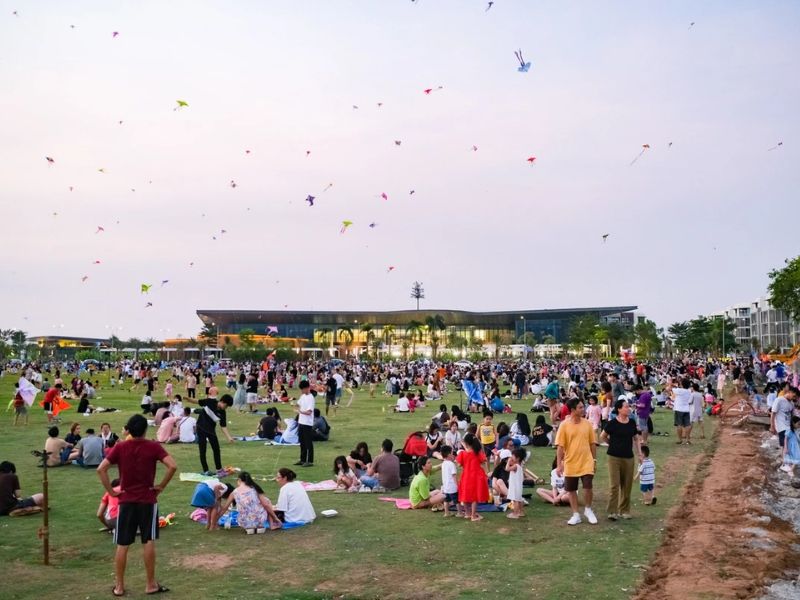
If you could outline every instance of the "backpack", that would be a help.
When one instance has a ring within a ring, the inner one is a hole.
[[[414,457],[415,456],[427,456],[427,446],[425,438],[426,434],[420,431],[416,431],[409,434],[405,442],[402,450],[404,454]]]

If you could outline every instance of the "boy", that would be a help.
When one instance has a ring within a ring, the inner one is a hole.
[[[484,418],[478,429],[479,438],[484,450],[484,454],[488,457],[492,456],[492,450],[494,449],[496,438],[496,431],[492,421],[493,417],[491,410],[484,410]]]
[[[452,447],[445,445],[440,448],[440,452],[443,460],[441,467],[442,473],[442,491],[445,495],[444,510],[444,517],[448,517],[452,515],[449,509],[450,504],[454,503],[457,508],[456,517],[464,517],[462,507],[458,502],[458,492],[457,467],[454,459]]]
[[[19,383],[15,383],[15,395],[12,401],[14,410],[14,418],[13,425],[17,426],[20,416],[24,416],[24,424],[28,426],[28,413],[26,404],[19,390]]]
[[[640,487],[643,497],[643,503],[646,505],[656,505],[657,499],[654,495],[655,473],[655,465],[649,457],[650,452],[648,446],[642,444],[641,449],[643,457],[635,478],[640,479]]]

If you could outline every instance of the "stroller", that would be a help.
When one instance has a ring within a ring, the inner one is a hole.
[[[400,475],[401,485],[405,486],[409,485],[411,480],[418,471],[417,458],[427,455],[427,446],[425,438],[426,436],[425,432],[419,431],[414,431],[409,434],[406,439],[402,449],[395,451],[395,455],[398,456],[400,463]]]

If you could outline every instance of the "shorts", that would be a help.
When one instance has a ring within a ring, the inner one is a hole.
[[[648,431],[648,418],[645,418],[637,417],[637,428],[638,428],[640,432],[644,432]]]
[[[9,508],[7,512],[0,512],[0,515],[5,515],[15,510],[26,508],[30,508],[36,506],[35,500],[29,497],[30,498],[18,499],[18,500],[16,505]]]
[[[47,415],[52,414],[53,414],[52,403],[50,402],[44,402],[42,406]]]
[[[336,404],[336,397],[334,397],[326,396],[326,400],[325,398],[326,405],[331,406],[335,404]]]
[[[584,490],[592,489],[593,485],[593,474],[587,474],[585,475],[571,477],[567,476],[563,477],[565,483],[564,488],[566,492],[576,492],[578,489],[578,482],[581,482]]]
[[[689,427],[691,422],[690,412],[674,411],[674,427]]]
[[[702,412],[696,415],[692,415],[691,420],[692,423],[698,422],[702,422],[703,420],[703,414]]]
[[[654,484],[640,484],[640,491],[643,493],[650,492],[654,490]]]
[[[27,415],[27,407],[24,403],[23,405],[15,407],[15,414],[18,415]]]
[[[484,453],[487,457],[490,456],[492,451],[495,447],[495,442],[492,442],[487,444],[483,444],[483,447]]]
[[[246,403],[249,404],[256,404],[258,401],[258,394],[256,393],[248,392],[246,396]]]
[[[336,399],[340,399],[342,396],[342,388],[337,388],[336,393],[335,395]]]
[[[446,502],[449,504],[458,504],[458,494],[459,493],[456,492],[452,493],[446,493],[445,496]]]
[[[114,544],[121,546],[130,546],[135,540],[138,531],[143,544],[149,541],[158,539],[158,505],[141,503],[120,503],[116,527],[114,531]]]

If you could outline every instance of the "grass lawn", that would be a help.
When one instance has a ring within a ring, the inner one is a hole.
[[[658,544],[666,513],[675,504],[689,469],[689,461],[709,446],[714,421],[706,420],[706,438],[689,447],[676,446],[669,411],[658,410],[655,415],[656,431],[669,431],[672,436],[651,438],[651,455],[657,466],[657,506],[641,507],[637,483],[634,488],[633,520],[613,523],[605,520],[608,491],[604,449],[600,450],[594,507],[601,523],[567,527],[568,507],[555,508],[532,498],[525,520],[511,521],[501,513],[485,514],[485,521],[473,523],[425,511],[401,511],[369,494],[311,493],[316,512],[333,507],[340,515],[333,519],[320,518],[311,527],[247,537],[241,530],[208,532],[188,519],[194,483],[180,482],[177,475],[160,498],[161,513],[177,512],[176,525],[162,530],[158,546],[158,578],[171,589],[170,598],[332,598],[589,598],[628,598]],[[36,538],[41,516],[18,518],[0,517],[0,572],[3,598],[63,597],[88,599],[112,596],[114,548],[109,535],[100,532],[95,513],[103,490],[94,471],[71,466],[50,470],[51,567],[42,567],[41,542]],[[297,470],[302,478],[315,481],[330,478],[333,457],[349,452],[358,441],[366,440],[374,457],[378,454],[381,440],[389,436],[398,447],[410,431],[425,427],[439,403],[405,416],[382,411],[391,399],[358,391],[352,407],[329,419],[333,428],[330,442],[315,444],[315,467]],[[16,463],[24,494],[41,491],[41,472],[29,451],[43,448],[47,426],[43,411],[35,406],[28,427],[11,427],[12,413],[0,412],[0,459]],[[271,447],[256,443],[222,444],[223,463],[251,471],[257,478],[271,476],[278,467],[291,465],[300,456],[298,447]],[[97,405],[121,408],[121,413],[85,417],[70,410],[63,414],[62,438],[73,419],[81,423],[83,431],[108,419],[116,432],[137,408],[141,394],[102,387]],[[134,545],[130,553],[127,582],[128,596],[144,596],[144,577],[140,549]],[[200,471],[196,445],[169,445],[181,471]],[[554,449],[533,448],[529,468],[548,481]],[[233,435],[249,435],[256,430],[257,417],[230,412],[229,427]],[[14,376],[7,374],[0,379],[0,398],[4,407],[13,394]],[[268,497],[277,500],[277,485],[261,481]],[[449,405],[459,401],[459,393],[451,392],[444,402]],[[282,416],[292,416],[291,407],[282,407]],[[405,496],[406,488],[393,494]]]

